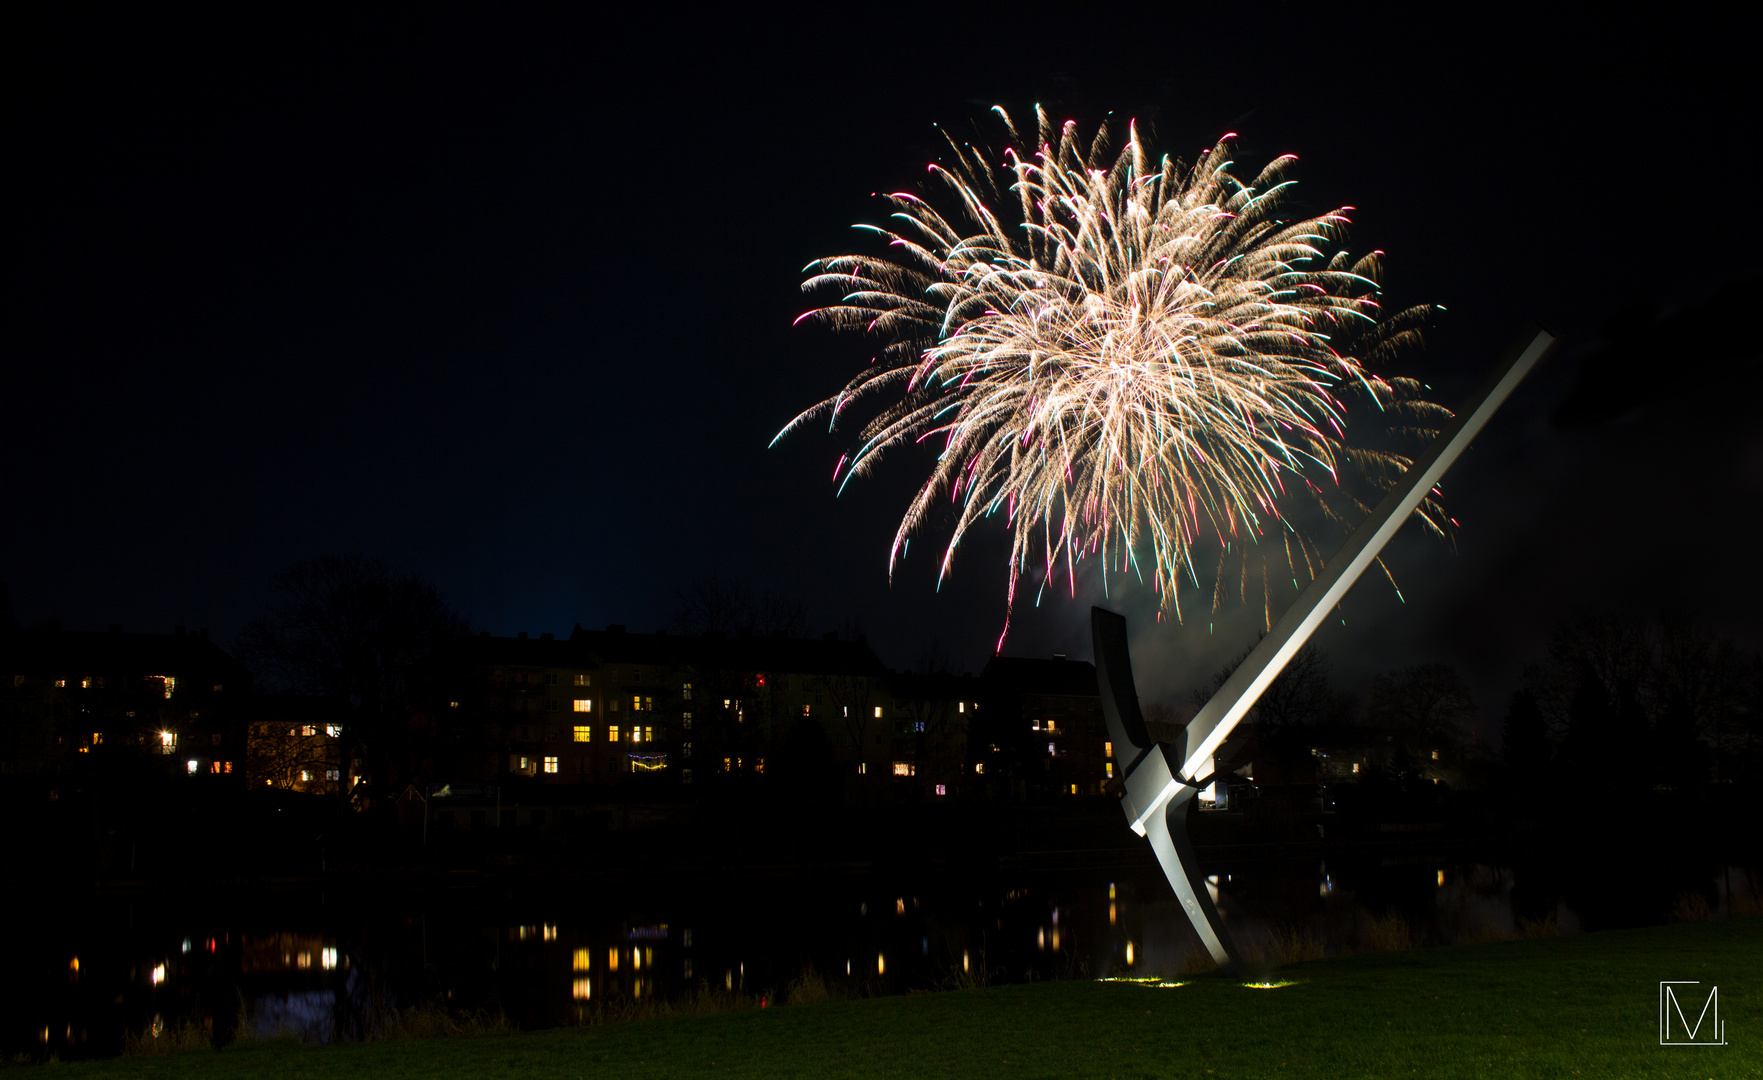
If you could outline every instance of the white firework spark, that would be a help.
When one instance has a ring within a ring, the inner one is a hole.
[[[1338,248],[1351,207],[1294,221],[1283,216],[1293,155],[1277,158],[1247,185],[1233,175],[1228,135],[1193,166],[1149,157],[1135,127],[1112,157],[1105,126],[1083,147],[1072,121],[1055,130],[1038,108],[1039,139],[1030,151],[1000,108],[1010,139],[999,164],[951,139],[954,167],[929,166],[959,211],[946,216],[917,194],[894,193],[891,227],[859,226],[887,239],[889,256],[843,255],[811,263],[804,290],[838,290],[840,298],[802,316],[878,336],[884,344],[878,359],[835,395],[796,417],[777,437],[822,416],[834,427],[852,405],[877,396],[888,400],[834,471],[846,481],[871,470],[887,450],[939,438],[942,451],[899,525],[890,554],[890,573],[909,540],[947,500],[956,518],[940,567],[946,575],[961,540],[980,519],[1001,512],[1013,532],[1007,604],[1031,569],[1045,587],[1062,569],[1074,590],[1080,559],[1150,580],[1163,608],[1180,615],[1180,578],[1199,584],[1194,549],[1279,533],[1288,564],[1311,568],[1311,552],[1281,506],[1298,498],[1334,517],[1366,507],[1343,486],[1345,468],[1383,487],[1408,463],[1402,456],[1346,445],[1347,405],[1355,397],[1426,427],[1449,412],[1425,400],[1412,379],[1382,379],[1372,370],[1416,336],[1427,307],[1384,317],[1378,304],[1378,253],[1355,261]],[[1416,514],[1440,533],[1445,519],[1431,499]],[[1213,606],[1224,590],[1222,558]]]

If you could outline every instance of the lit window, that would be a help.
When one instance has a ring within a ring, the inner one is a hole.
[[[54,681],[55,688],[66,688],[66,679],[58,679]]]
[[[729,757],[725,757],[723,761],[723,771],[726,772],[732,771],[732,759]]]
[[[633,711],[652,711],[654,698],[650,696],[633,695],[632,704]]]
[[[591,726],[587,725],[578,725],[573,727],[573,742],[586,743],[591,742]]]
[[[692,684],[688,683],[684,683],[682,686],[682,698],[685,700],[691,700],[692,696]]]
[[[765,761],[762,757],[757,759],[755,768],[754,770],[756,774],[764,774]]]
[[[1356,762],[1352,764],[1352,772],[1356,774],[1360,772],[1360,763]]]
[[[215,761],[211,763],[209,770],[211,774],[219,774],[223,771],[221,761]]]
[[[947,794],[946,789],[946,785],[942,784],[937,784],[935,787],[935,793],[939,796],[944,796]]]
[[[86,689],[91,689],[93,682],[91,678],[81,678],[81,688]]]
[[[1111,741],[1105,743],[1105,757],[1113,757],[1112,744]]]
[[[1056,756],[1056,749],[1054,743],[1049,742],[1047,746],[1047,751],[1050,756]]]
[[[156,676],[163,682],[163,694],[164,698],[168,699],[172,697],[176,683],[175,677],[169,676]]]
[[[324,970],[334,970],[338,964],[338,949],[334,947],[325,947],[321,949],[321,964]]]
[[[338,781],[340,778],[340,769],[333,768],[326,770],[326,779],[330,781]]]
[[[608,738],[609,742],[616,743],[619,739],[619,728],[616,724],[608,727]]]
[[[608,949],[608,970],[617,972],[619,965],[619,950],[615,947]]]
[[[873,712],[874,718],[880,719],[884,713],[882,707],[878,705],[874,707]]]
[[[802,708],[802,714],[805,718],[811,716],[811,706],[805,703]]]
[[[159,737],[162,753],[167,754],[174,752],[177,744],[177,738],[176,733],[169,731],[160,731]]]
[[[1113,771],[1114,766],[1112,762],[1107,762],[1105,765],[1105,774],[1108,778],[1112,778],[1114,774]]]
[[[1435,749],[1431,753],[1431,759],[1435,761],[1440,760],[1440,751]]]
[[[572,996],[574,1000],[585,1001],[591,999],[591,978],[573,979]]]
[[[550,774],[556,774],[559,770],[558,757],[554,756],[546,756],[543,760],[543,772]]]
[[[585,947],[574,950],[572,967],[574,971],[585,972],[591,970],[591,951]]]
[[[300,735],[304,737],[314,737],[317,733],[317,725],[307,724],[300,727]]]
[[[913,763],[909,762],[897,761],[893,763],[893,775],[898,776],[910,776],[914,775],[914,768]]]
[[[449,701],[449,707],[455,709],[460,707],[460,701]]]
[[[307,770],[302,769],[299,773],[299,780],[302,782],[309,782],[311,779],[311,773]]]
[[[976,762],[974,768],[975,775],[983,775],[984,771],[984,762]]]
[[[682,756],[689,758],[692,754],[692,743],[688,741],[682,744]]]
[[[592,713],[592,699],[578,698],[573,701],[573,711],[581,713]]]
[[[653,727],[645,726],[642,730],[642,737],[641,741],[646,742],[650,742],[654,741]]]
[[[103,738],[103,734],[100,732],[94,732],[91,736],[91,742],[94,746],[102,744]]]
[[[326,736],[332,738],[341,738],[343,731],[343,726],[340,724],[325,724],[325,730]]]
[[[199,762],[195,759],[189,759],[186,763],[187,773],[194,775],[199,771]]]
[[[860,763],[858,769],[859,776],[867,773],[867,763]]]
[[[965,707],[966,703],[964,701],[958,703],[958,713],[965,713]]]
[[[1055,733],[1055,720],[1049,719],[1046,723],[1046,731],[1049,733]]]
[[[1070,788],[1070,793],[1074,795],[1078,794],[1078,785],[1074,783]]]

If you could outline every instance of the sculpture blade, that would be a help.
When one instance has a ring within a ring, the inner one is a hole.
[[[1186,742],[1178,772],[1179,779],[1193,780],[1268,686],[1299,651],[1329,611],[1339,603],[1413,511],[1521,381],[1556,341],[1555,336],[1538,326],[1526,345],[1514,348],[1366,520],[1187,726]]]

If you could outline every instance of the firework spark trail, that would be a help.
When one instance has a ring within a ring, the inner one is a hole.
[[[1063,566],[1071,581],[1085,556],[1135,570],[1147,550],[1160,606],[1180,616],[1180,571],[1195,579],[1191,550],[1209,538],[1221,548],[1290,526],[1280,503],[1301,498],[1335,519],[1367,508],[1341,485],[1343,470],[1386,488],[1409,462],[1399,455],[1346,445],[1347,405],[1355,397],[1407,419],[1415,435],[1449,414],[1409,379],[1382,379],[1371,370],[1417,336],[1428,307],[1385,316],[1377,303],[1378,253],[1355,261],[1338,249],[1350,207],[1294,222],[1280,217],[1293,155],[1278,157],[1247,185],[1233,175],[1228,135],[1190,169],[1167,156],[1152,161],[1133,127],[1112,160],[1105,125],[1084,150],[1072,121],[1056,130],[1038,108],[1039,139],[1030,151],[1000,108],[1011,141],[995,167],[980,150],[949,141],[956,165],[928,167],[961,211],[953,220],[913,193],[891,193],[893,227],[859,226],[887,241],[889,257],[846,255],[811,262],[804,291],[837,290],[840,298],[802,316],[881,338],[881,355],[836,395],[799,415],[777,437],[823,416],[834,429],[854,401],[888,399],[834,471],[840,486],[870,471],[890,449],[942,437],[937,463],[904,514],[889,553],[890,570],[945,498],[957,515],[938,573],[946,577],[959,543],[976,521],[1002,510],[1013,534],[1006,603],[1013,606],[1023,574],[1038,565],[1043,591]],[[1415,514],[1442,535],[1443,513],[1431,498]],[[1307,575],[1312,563],[1303,536],[1293,537]],[[1213,606],[1225,591],[1221,565]],[[1281,538],[1295,579],[1292,545]]]

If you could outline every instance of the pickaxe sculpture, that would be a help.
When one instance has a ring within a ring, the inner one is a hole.
[[[1156,856],[1202,943],[1221,967],[1236,967],[1240,958],[1207,889],[1185,827],[1186,804],[1213,780],[1215,753],[1326,616],[1334,608],[1487,421],[1557,339],[1541,328],[1503,361],[1276,624],[1188,724],[1181,746],[1152,741],[1139,708],[1132,675],[1125,618],[1102,608],[1092,608],[1093,644],[1103,710],[1116,760],[1126,762],[1120,797],[1131,829],[1150,840]]]

